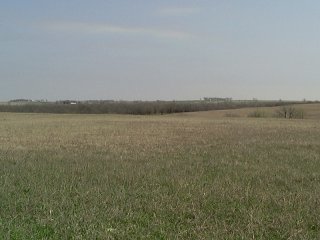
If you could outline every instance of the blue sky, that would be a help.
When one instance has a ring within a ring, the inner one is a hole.
[[[147,100],[198,99],[204,97],[231,97],[239,99],[319,99],[320,81],[320,1],[272,0],[265,1],[255,0],[229,1],[153,0],[119,1],[105,0],[63,0],[48,1],[42,0],[2,0],[0,4],[0,100],[19,98],[44,99],[54,100],[61,99],[110,99]]]

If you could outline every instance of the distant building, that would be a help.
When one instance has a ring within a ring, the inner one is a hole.
[[[63,101],[58,101],[55,103],[62,104],[75,105],[79,103],[78,101],[70,100],[61,100]]]
[[[28,99],[15,99],[8,101],[11,103],[23,103],[32,102],[32,100]]]
[[[209,97],[204,97],[203,100],[209,102],[231,102],[232,100],[232,98],[225,98]]]
[[[15,99],[11,100],[7,103],[10,105],[24,105],[32,103],[33,101],[29,99]]]

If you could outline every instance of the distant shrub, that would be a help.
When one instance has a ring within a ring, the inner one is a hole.
[[[257,109],[254,111],[249,113],[248,116],[248,117],[259,118],[263,118],[267,116],[265,112],[259,109]]]
[[[296,119],[303,119],[305,114],[303,109],[298,109],[292,106],[282,106],[282,107],[276,110],[274,116],[279,118]]]

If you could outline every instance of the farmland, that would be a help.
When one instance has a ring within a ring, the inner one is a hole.
[[[300,105],[306,112],[305,119],[251,118],[246,117],[255,108],[151,116],[113,115],[0,113],[0,239],[320,239],[320,104]],[[264,108],[267,113],[275,108]]]

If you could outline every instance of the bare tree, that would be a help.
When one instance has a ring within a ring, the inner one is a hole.
[[[290,119],[297,118],[303,119],[304,117],[304,111],[301,109],[296,109],[295,107],[291,106],[283,106],[275,112],[277,117]]]

